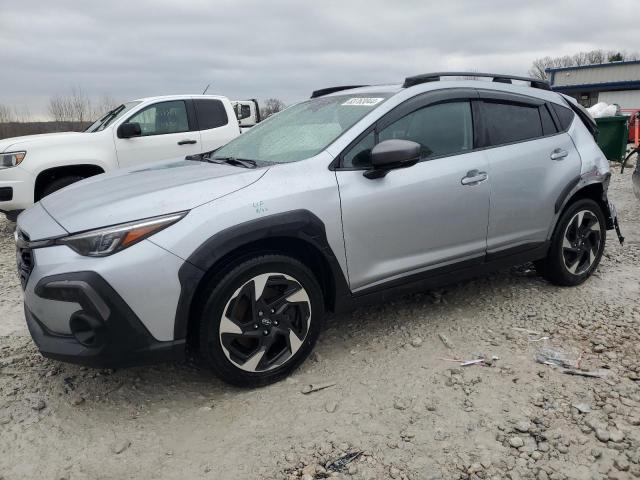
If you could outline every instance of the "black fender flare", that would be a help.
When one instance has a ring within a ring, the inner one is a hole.
[[[174,328],[174,339],[182,339],[187,337],[189,320],[197,290],[203,279],[211,272],[214,267],[226,257],[244,246],[263,240],[286,237],[304,241],[320,253],[328,266],[333,279],[335,304],[336,310],[351,296],[344,273],[335,255],[328,242],[324,223],[318,217],[308,210],[299,209],[287,212],[275,214],[244,222],[216,233],[200,245],[187,259],[179,271],[178,275],[181,287],[181,291],[176,312]]]
[[[551,236],[555,230],[557,222],[559,218],[559,214],[566,206],[571,199],[582,190],[593,185],[601,185],[602,189],[602,195],[596,199],[602,208],[605,216],[607,230],[615,230],[620,244],[624,245],[624,237],[621,232],[617,216],[617,212],[615,208],[609,201],[607,193],[611,176],[611,172],[607,172],[603,175],[599,176],[587,175],[583,175],[570,182],[557,199],[555,205],[555,212],[557,217],[554,223],[554,228],[550,233]]]
[[[607,223],[607,229],[610,230],[614,228],[615,222],[615,212],[612,211],[607,195],[608,185],[611,178],[611,173],[607,172],[602,176],[594,177],[590,175],[582,175],[577,177],[565,187],[557,199],[555,205],[555,213],[558,214],[564,209],[570,200],[572,198],[583,189],[593,185],[602,185],[602,197],[599,199],[605,215]]]

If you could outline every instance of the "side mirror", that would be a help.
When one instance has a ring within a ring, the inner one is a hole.
[[[134,137],[141,136],[142,133],[141,128],[139,123],[135,122],[127,122],[120,125],[117,130],[117,134],[118,138],[129,138]]]
[[[413,141],[396,139],[392,139],[378,143],[371,151],[371,155],[372,169],[364,172],[366,178],[372,179],[384,177],[390,170],[398,168],[405,168],[414,165],[420,160],[421,152],[421,145]]]

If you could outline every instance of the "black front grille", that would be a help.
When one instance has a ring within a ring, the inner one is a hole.
[[[16,258],[18,271],[23,290],[25,289],[29,278],[34,266],[34,260],[32,251],[30,248],[17,246]],[[18,231],[18,238],[28,242],[30,238],[24,232]]]

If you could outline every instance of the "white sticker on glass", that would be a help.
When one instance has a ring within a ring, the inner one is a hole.
[[[344,102],[342,105],[366,106],[372,106],[377,104],[381,102],[384,98],[362,97],[354,97]]]

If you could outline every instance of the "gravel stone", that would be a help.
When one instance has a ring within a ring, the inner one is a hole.
[[[521,437],[513,436],[508,439],[510,446],[514,448],[519,448],[523,446],[524,446],[524,442]]]
[[[600,442],[605,442],[609,441],[610,437],[610,436],[609,432],[605,429],[600,428],[596,429],[595,434],[598,440],[602,441]]]
[[[131,446],[131,441],[128,439],[122,439],[118,440],[112,444],[112,452],[117,455],[122,453],[126,450]]]

